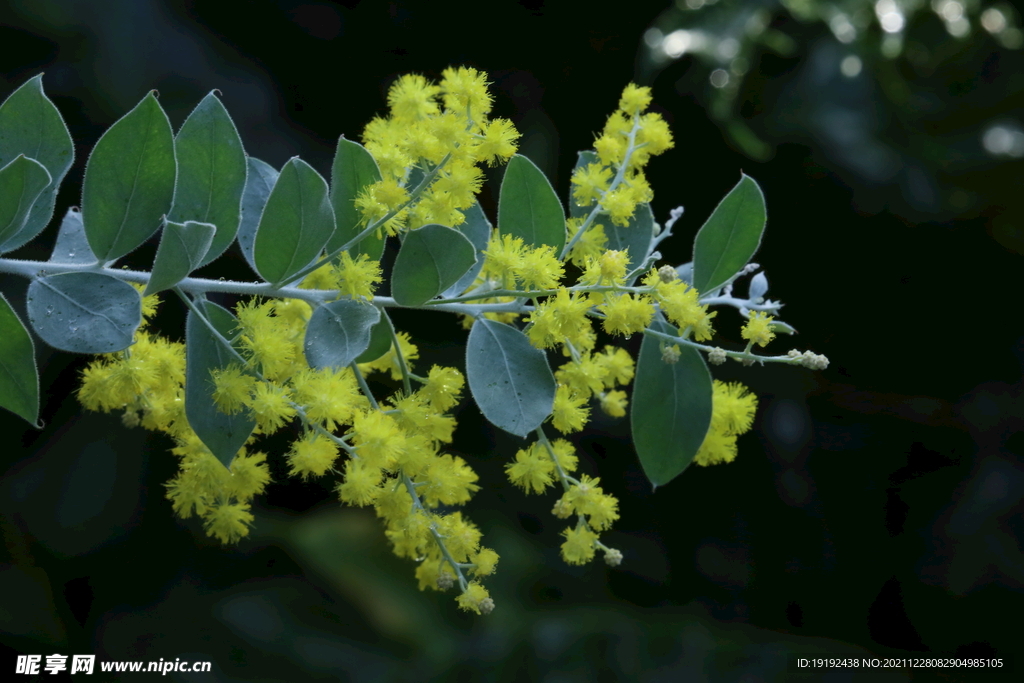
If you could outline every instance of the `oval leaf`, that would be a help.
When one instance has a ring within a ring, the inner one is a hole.
[[[54,248],[49,261],[60,264],[94,264],[97,260],[88,244],[80,211],[75,207],[70,207],[61,223]]]
[[[283,168],[266,202],[255,237],[253,254],[257,272],[268,282],[276,286],[286,284],[290,277],[316,259],[335,231],[334,213],[328,200],[328,186],[321,176],[305,162],[296,157],[290,160]]]
[[[744,174],[738,184],[727,194],[697,234],[694,244],[694,267],[693,285],[702,295],[720,287],[736,275],[750,260],[759,246],[766,222],[766,208],[762,191],[753,179]]]
[[[394,300],[401,306],[419,306],[432,299],[455,283],[476,263],[477,259],[473,244],[458,230],[436,224],[429,224],[407,233],[394,263],[391,287]]]
[[[51,176],[44,166],[36,160],[20,155],[0,170],[0,252],[10,250],[6,243],[15,241],[27,222],[32,208],[40,196],[51,183]]]
[[[131,285],[108,275],[86,272],[72,272],[35,279],[28,286],[27,309],[30,322],[42,339],[52,347],[69,352],[94,354],[121,351],[132,344],[134,332],[141,322],[141,301],[138,293]]]
[[[703,358],[694,347],[681,346],[678,363],[670,364],[662,360],[661,340],[645,334],[638,359],[632,399],[631,424],[633,440],[642,468],[654,487],[664,485],[680,474],[692,461],[703,441],[710,425],[712,405],[712,380]],[[666,322],[656,320],[649,326],[656,331],[677,336],[677,330]]]
[[[482,268],[485,257],[482,252],[486,249],[492,230],[492,225],[485,215],[478,201],[463,211],[466,220],[457,228],[473,245],[476,261],[470,269],[454,284],[442,293],[443,298],[455,297],[465,292],[475,281]]]
[[[268,198],[279,176],[278,172],[267,163],[253,157],[247,157],[247,178],[242,198],[240,223],[237,234],[238,242],[244,256],[252,269],[256,272],[255,262],[253,258],[253,249],[256,233],[262,213]]]
[[[347,299],[343,299],[319,306],[312,314],[307,327],[304,344],[305,354],[310,367],[317,369],[328,367],[339,369],[347,366],[369,348],[371,337],[371,330],[381,319],[380,310],[371,304]]]
[[[368,363],[376,360],[392,349],[394,328],[389,317],[385,311],[381,310],[381,317],[379,322],[373,325],[370,329],[370,338],[366,349],[355,359],[357,363]]]
[[[467,378],[472,395],[485,418],[496,426],[517,436],[524,437],[537,428],[551,413],[555,392],[555,381],[543,351],[533,347],[523,333],[512,326],[483,318],[475,321],[468,337],[466,362]]]
[[[213,224],[190,221],[179,223],[166,221],[154,262],[150,279],[143,293],[144,296],[173,287],[204,262],[204,257],[210,248],[217,229]]]
[[[331,254],[357,235],[365,226],[360,225],[362,217],[353,202],[364,187],[381,180],[381,174],[374,158],[362,145],[342,137],[339,140],[332,167],[331,191],[330,196],[337,223],[337,231],[327,245],[327,252]],[[360,253],[365,253],[373,260],[379,260],[383,252],[384,238],[371,234],[349,250],[353,257]]]
[[[60,184],[74,160],[74,145],[67,128],[58,110],[43,92],[41,74],[29,80],[8,97],[0,107],[0,168],[4,167],[21,153],[37,161],[45,167],[51,178],[51,183],[47,192],[41,194],[32,207],[20,232],[6,241],[5,250],[14,250],[34,239],[48,224],[53,215],[55,200]]]
[[[208,250],[197,267],[207,264],[222,254],[234,239],[239,225],[242,195],[246,185],[247,165],[241,139],[230,116],[218,98],[211,92],[200,103],[183,124],[174,141],[178,170],[178,179],[169,220],[180,224],[190,221],[213,224],[216,231]]]
[[[0,406],[13,412],[35,426],[40,427],[38,423],[39,401],[39,381],[32,339],[24,325],[4,296],[0,292]]]
[[[185,413],[190,426],[203,443],[225,467],[229,467],[232,460],[250,436],[255,426],[255,422],[245,411],[230,416],[220,411],[213,399],[214,385],[210,371],[223,368],[238,362],[236,358],[213,333],[203,320],[190,310],[186,322],[186,358]],[[236,318],[227,310],[211,302],[196,299],[195,304],[218,333],[226,340],[232,340],[237,324]]]
[[[86,235],[93,253],[103,262],[114,260],[132,251],[148,239],[160,226],[162,217],[170,210],[175,188],[176,168],[172,130],[166,115],[151,91],[137,106],[109,128],[98,141],[87,162],[82,191],[82,212]]]
[[[549,181],[535,164],[524,156],[516,155],[508,163],[500,190],[498,214],[498,228],[500,233],[521,237],[526,244],[535,247],[546,245],[553,246],[557,255],[565,245],[565,216],[563,208]]]

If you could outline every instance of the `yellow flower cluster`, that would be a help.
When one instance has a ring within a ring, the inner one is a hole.
[[[389,116],[374,118],[364,129],[363,143],[376,160],[383,179],[366,187],[356,199],[356,206],[368,225],[389,217],[384,226],[390,234],[432,223],[456,227],[464,221],[463,211],[474,203],[484,179],[480,163],[492,165],[509,159],[515,152],[519,134],[509,120],[500,118],[488,119],[492,103],[485,74],[472,68],[446,68],[438,85],[419,75],[404,75],[393,84],[388,93]],[[428,174],[434,174],[433,180],[417,198],[410,194]]]
[[[644,113],[651,100],[650,89],[630,84],[624,90],[617,110],[608,119],[600,136],[595,140],[594,147],[598,160],[577,168],[572,177],[572,197],[577,206],[586,207],[596,204],[593,210],[608,214],[616,225],[626,226],[638,204],[651,201],[653,194],[643,171],[651,157],[662,153],[674,146],[672,135],[665,120],[658,113]]]
[[[694,460],[698,465],[705,466],[733,461],[737,454],[736,437],[750,430],[757,407],[757,399],[744,385],[737,383],[727,383],[716,380],[713,382],[712,417],[708,432]]]

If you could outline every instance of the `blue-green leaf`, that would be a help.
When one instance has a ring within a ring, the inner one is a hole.
[[[525,244],[535,247],[546,245],[553,246],[558,255],[565,244],[566,231],[564,210],[550,183],[541,170],[526,157],[516,154],[508,163],[500,190],[498,213],[498,229],[501,234],[509,234],[522,238]]]
[[[662,359],[662,344],[672,344],[645,334],[638,359],[631,408],[631,426],[634,445],[646,476],[655,487],[664,485],[680,474],[693,460],[709,429],[712,407],[712,380],[703,358],[694,347],[679,345],[679,361],[671,365]],[[656,320],[649,326],[652,330],[675,336],[679,331],[662,320]]]
[[[379,322],[371,326],[369,333],[369,341],[365,350],[355,359],[357,363],[368,363],[376,360],[392,349],[394,329],[387,312],[381,309],[381,316]]]
[[[189,221],[213,224],[217,229],[206,254],[197,267],[207,264],[222,254],[235,238],[240,219],[240,208],[243,191],[246,185],[247,165],[241,139],[230,116],[218,98],[211,92],[200,103],[183,124],[174,141],[178,168],[178,179],[169,220],[180,224]]]
[[[80,211],[75,207],[70,207],[63,218],[57,237],[55,245],[49,261],[62,264],[91,264],[97,261],[88,244]]]
[[[86,166],[82,194],[82,215],[86,233],[92,252],[103,262],[115,260],[140,246],[160,227],[162,217],[167,214],[171,206],[175,188],[176,168],[172,130],[166,115],[151,91],[137,106],[109,128],[96,144]]]
[[[232,460],[250,436],[255,426],[255,422],[246,411],[230,415],[220,411],[213,398],[215,386],[211,374],[214,369],[219,370],[238,363],[237,359],[223,343],[194,311],[190,311],[186,321],[186,354],[185,413],[190,426],[203,443],[225,467],[229,467]],[[237,323],[236,318],[227,310],[211,302],[197,299],[195,304],[219,335],[226,340],[232,340]]]
[[[4,296],[0,292],[0,407],[10,410],[38,428],[39,396],[39,380],[32,339],[24,325]]]
[[[202,264],[214,238],[217,229],[213,224],[190,221],[182,223],[166,221],[154,262],[151,276],[143,295],[149,295],[173,287]]]
[[[328,187],[326,181],[308,164],[296,157],[290,160],[283,168],[266,202],[255,238],[253,255],[257,272],[268,282],[276,286],[286,284],[293,275],[316,259],[335,231],[334,214],[328,199]]]
[[[366,149],[357,143],[341,137],[339,140],[332,167],[331,200],[337,223],[337,231],[327,245],[327,252],[331,253],[345,244],[359,233],[365,226],[360,225],[362,217],[353,202],[364,187],[381,180],[381,174],[374,158]],[[353,257],[360,253],[365,253],[373,260],[379,260],[383,252],[384,238],[371,234],[349,250]]]
[[[412,307],[419,306],[432,299],[458,281],[477,262],[473,244],[458,230],[436,224],[429,224],[407,233],[394,263],[391,287],[393,297],[398,304]]]
[[[512,326],[483,318],[475,320],[469,335],[466,350],[466,366],[468,383],[472,394],[484,417],[494,425],[517,436],[524,437],[537,428],[551,414],[555,392],[555,381],[543,351],[534,348],[524,334]]]
[[[37,161],[20,154],[12,161],[0,169],[0,253],[10,250],[6,243],[15,241],[27,222],[33,207],[40,196],[51,183],[51,176],[44,166]]]
[[[702,294],[715,290],[735,276],[749,261],[759,246],[766,222],[766,208],[762,191],[753,179],[744,174],[739,182],[723,199],[697,234],[694,244],[693,286]]]
[[[46,227],[53,215],[55,200],[60,185],[74,159],[74,148],[72,139],[58,110],[43,92],[41,74],[29,80],[8,97],[0,107],[0,168],[4,167],[19,155],[23,154],[41,163],[47,170],[51,178],[50,186],[35,202],[20,232],[8,238],[3,250],[14,250],[32,240]]]
[[[313,313],[308,323],[304,343],[305,354],[310,367],[317,369],[328,367],[338,369],[346,367],[368,349],[371,339],[371,329],[381,320],[381,313],[378,308],[368,303],[349,299],[341,299],[318,307]]]
[[[484,257],[483,252],[487,247],[493,226],[487,218],[479,202],[475,202],[468,209],[464,210],[465,220],[457,229],[473,244],[476,258],[476,262],[457,282],[442,293],[442,298],[449,298],[457,296],[463,293],[473,284],[483,267]]]
[[[255,273],[256,267],[253,257],[253,250],[256,234],[264,207],[271,192],[280,174],[267,163],[253,157],[247,157],[247,178],[242,198],[241,211],[241,219],[237,235],[239,245],[246,260]]]
[[[71,272],[35,279],[28,285],[27,310],[31,325],[44,341],[52,347],[69,352],[94,354],[120,351],[132,344],[134,332],[141,322],[141,306],[139,293],[126,282],[104,274],[85,272]]]

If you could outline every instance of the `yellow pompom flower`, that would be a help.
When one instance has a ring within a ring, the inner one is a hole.
[[[602,410],[611,417],[620,418],[625,416],[628,403],[627,395],[624,391],[617,390],[605,392],[601,395],[600,402]]]
[[[465,378],[458,369],[450,367],[443,367],[434,365],[429,372],[426,383],[420,388],[419,392],[429,403],[432,409],[439,412],[444,412],[459,402],[462,389],[465,383]]]
[[[540,290],[553,289],[558,286],[560,280],[564,274],[564,268],[554,251],[554,247],[547,245],[525,250],[518,269],[514,272],[517,278],[527,290],[539,289]]]
[[[741,337],[759,346],[764,347],[776,337],[771,328],[771,323],[775,318],[762,311],[751,311],[748,320],[741,331]]]
[[[569,260],[578,267],[583,267],[588,260],[597,258],[605,251],[607,244],[607,236],[602,223],[593,223],[576,242],[569,255]],[[568,239],[572,240],[584,222],[584,217],[568,218],[567,225]]]
[[[712,428],[727,434],[740,435],[750,430],[757,407],[757,396],[749,392],[747,387],[739,383],[726,383],[715,379],[713,383],[713,403]]]
[[[489,548],[482,547],[475,556],[471,557],[471,561],[474,566],[469,570],[473,575],[478,577],[492,574],[495,570],[499,559],[498,553]]]
[[[471,611],[477,614],[487,614],[494,610],[494,602],[489,596],[488,591],[483,586],[476,582],[471,582],[465,591],[456,599],[459,607],[467,611]]]
[[[561,553],[565,562],[574,565],[582,565],[593,559],[595,552],[594,544],[598,537],[596,533],[583,526],[573,528],[567,528],[561,533],[566,539],[561,548]]]
[[[461,67],[455,68],[449,67],[442,72],[442,79],[440,86],[446,109],[464,114],[468,111],[468,115],[480,120],[490,112],[492,106],[486,74],[471,67]]]
[[[477,161],[486,162],[490,166],[495,166],[501,161],[506,161],[518,151],[516,143],[521,134],[517,131],[512,122],[503,118],[498,118],[490,121],[482,126],[479,139],[473,150],[474,157]]]
[[[555,465],[543,447],[537,443],[533,443],[529,448],[519,450],[515,457],[515,462],[506,464],[505,469],[510,481],[515,485],[521,488],[527,493],[541,493],[554,482]]]
[[[556,389],[551,420],[554,427],[563,433],[570,433],[582,430],[589,418],[589,408],[586,404],[587,398],[574,394],[568,386],[560,385]]]
[[[215,537],[224,544],[235,543],[248,534],[250,525],[255,518],[249,511],[250,505],[238,503],[226,503],[212,506],[204,517],[204,527],[208,535]]]
[[[333,441],[311,430],[301,439],[294,442],[287,456],[290,468],[289,472],[292,476],[301,475],[304,480],[312,476],[322,476],[331,467],[338,456],[338,447]]]
[[[651,88],[638,86],[630,82],[625,88],[619,102],[619,109],[628,115],[633,116],[638,114],[645,110],[651,101]]]
[[[392,117],[397,120],[416,120],[439,113],[439,108],[434,98],[440,93],[440,88],[436,85],[432,84],[423,76],[416,74],[407,74],[402,76],[390,87],[387,98],[388,104]]]
[[[571,178],[573,198],[578,206],[588,206],[595,201],[599,201],[603,195],[608,189],[613,175],[611,169],[600,163],[590,163],[575,170]]]
[[[364,506],[375,504],[381,492],[380,484],[382,477],[380,469],[368,466],[362,459],[351,459],[345,462],[344,473],[344,481],[336,488],[340,500],[351,505]]]
[[[219,410],[224,413],[230,415],[237,413],[244,407],[257,380],[238,365],[233,364],[226,367],[212,370],[211,375],[214,386],[213,397],[214,402]]]
[[[727,434],[712,427],[708,432],[694,459],[695,463],[701,466],[732,462],[737,456],[736,436]]]
[[[605,304],[600,307],[605,316],[603,327],[606,332],[614,334],[630,335],[644,330],[652,322],[655,311],[653,304],[647,297],[640,295],[635,298],[633,294],[623,294],[621,295],[608,297]]]

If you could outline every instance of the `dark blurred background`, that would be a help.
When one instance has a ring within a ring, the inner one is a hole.
[[[396,76],[412,70],[437,79],[448,65],[470,65],[489,72],[496,96],[495,115],[511,117],[524,134],[520,150],[542,167],[564,198],[577,151],[588,147],[630,79],[654,86],[654,106],[673,126],[677,147],[650,164],[658,220],[679,204],[687,210],[663,251],[669,263],[686,262],[694,233],[744,171],[761,183],[770,218],[758,260],[797,335],[772,343],[826,354],[833,363],[819,374],[798,368],[721,366],[715,376],[747,383],[761,398],[758,418],[733,465],[693,469],[653,495],[630,446],[628,423],[599,417],[577,437],[582,467],[621,499],[622,518],[605,540],[625,553],[622,567],[568,567],[557,557],[562,523],[549,513],[554,498],[524,497],[501,473],[519,443],[486,427],[464,399],[454,449],[479,471],[483,488],[466,508],[503,559],[489,584],[498,606],[486,619],[460,613],[449,595],[416,592],[412,564],[392,557],[372,512],[340,508],[327,482],[285,482],[284,441],[267,443],[276,484],[255,503],[256,525],[249,539],[227,548],[205,537],[197,521],[176,520],[162,492],[176,465],[168,440],[122,425],[117,416],[85,414],[71,395],[86,359],[37,347],[43,387],[42,432],[3,412],[0,453],[0,631],[2,670],[13,671],[15,654],[94,653],[102,660],[210,660],[214,673],[168,678],[203,681],[405,680],[557,681],[1004,680],[1006,671],[794,676],[786,671],[786,654],[1005,657],[1019,671],[1024,572],[1020,502],[1024,492],[1021,380],[1024,346],[1019,297],[1024,251],[1021,175],[1024,164],[1024,74],[1018,16],[1010,5],[945,0],[906,9],[892,2],[630,2],[626,8],[567,2],[202,2],[9,0],[0,7],[0,99],[38,72],[75,138],[78,157],[58,201],[57,216],[78,201],[84,161],[101,133],[154,87],[175,128],[208,90],[219,89],[250,153],[277,167],[299,154],[326,176],[338,135],[357,139]],[[463,333],[454,319],[406,315],[396,321],[421,341],[421,368],[434,362],[461,365]],[[240,254],[230,252],[203,273],[249,278]],[[52,228],[14,256],[46,259],[56,233]],[[724,310],[715,329],[738,347],[740,317]],[[170,302],[159,319],[167,335],[181,337],[182,313]],[[22,311],[26,282],[0,276],[0,286]],[[492,183],[483,199],[492,218],[497,185]],[[152,246],[126,261],[146,266]]]

